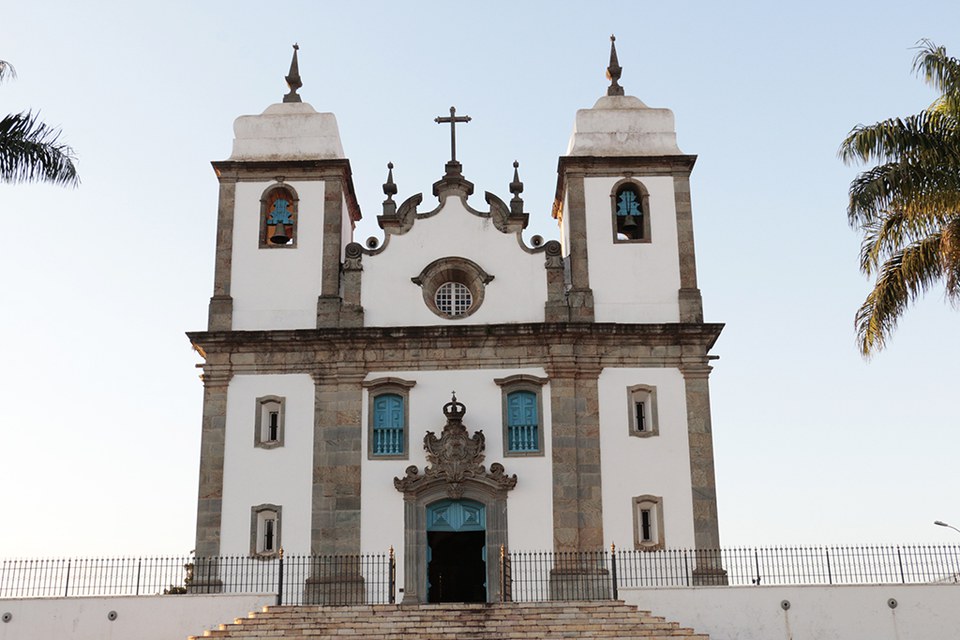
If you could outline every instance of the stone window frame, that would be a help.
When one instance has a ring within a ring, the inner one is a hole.
[[[410,450],[409,390],[415,386],[416,382],[394,377],[384,377],[368,381],[364,381],[362,385],[367,391],[367,405],[368,409],[367,430],[367,459],[372,460],[409,460]],[[373,449],[374,439],[374,403],[377,397],[385,394],[392,394],[399,395],[403,401],[404,418],[403,439],[403,453],[390,455],[380,454],[375,454]]]
[[[638,384],[627,387],[627,417],[628,431],[630,436],[643,438],[659,436],[659,427],[657,393],[656,385]],[[645,404],[645,424],[646,428],[642,431],[638,429],[635,406],[639,400]]]
[[[473,314],[482,306],[485,290],[485,286],[495,278],[473,261],[466,258],[453,256],[440,258],[430,263],[416,276],[411,278],[411,281],[421,287],[423,298],[426,305],[435,315],[444,319],[454,321],[465,319]],[[435,297],[439,287],[448,282],[456,282],[465,286],[470,291],[472,298],[472,303],[469,309],[463,314],[452,316],[440,310],[437,306]]]
[[[543,389],[550,379],[527,374],[516,374],[503,378],[497,378],[493,380],[501,389],[502,425],[502,448],[504,457],[543,457],[545,453],[544,449],[545,429],[543,407]],[[509,451],[508,413],[508,395],[518,391],[527,391],[535,394],[537,403],[538,419],[538,451]]]
[[[633,521],[634,527],[634,550],[649,551],[661,550],[665,548],[665,541],[663,511],[663,497],[646,494],[632,498]],[[644,510],[649,511],[653,516],[654,521],[652,527],[655,538],[648,540],[642,540],[642,528],[641,515]]]
[[[271,559],[279,556],[279,552],[282,547],[282,506],[269,503],[251,506],[250,545],[250,556],[259,559]],[[262,523],[266,520],[262,516],[273,513],[275,522],[274,543],[274,549],[266,551],[261,548],[262,530]]]
[[[651,216],[649,191],[642,182],[632,177],[628,177],[618,181],[613,187],[610,194],[611,202],[611,221],[613,242],[617,244],[652,243],[651,230]],[[642,237],[637,239],[619,238],[617,231],[617,199],[621,190],[629,186],[635,187],[640,196],[642,214]]]
[[[261,396],[256,398],[254,443],[255,448],[270,449],[276,448],[284,446],[285,426],[285,410],[286,398],[281,396],[271,395]],[[265,409],[268,404],[279,404],[278,427],[277,439],[271,440],[264,437],[264,433],[267,426],[266,419],[270,412]]]
[[[299,217],[299,196],[296,190],[290,185],[279,179],[269,186],[262,192],[260,200],[259,231],[259,249],[296,249],[298,239]],[[267,219],[271,202],[272,193],[281,189],[288,191],[292,197],[291,205],[293,225],[293,229],[291,242],[281,245],[271,243],[267,237]]]

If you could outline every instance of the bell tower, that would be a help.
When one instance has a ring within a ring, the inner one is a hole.
[[[220,184],[214,294],[209,305],[209,331],[305,329],[333,326],[354,326],[361,323],[358,306],[345,311],[340,294],[339,273],[345,247],[351,240],[353,224],[359,217],[349,163],[342,149],[336,118],[333,113],[318,113],[296,93],[303,86],[298,67],[297,44],[286,80],[290,89],[281,102],[270,106],[260,115],[242,116],[235,120],[233,150],[229,159],[212,163]]]
[[[611,35],[611,53],[607,74],[611,82],[606,94],[592,108],[579,110],[566,155],[560,158],[554,216],[561,224],[563,253],[569,264],[570,275],[571,321],[622,322],[702,322],[702,304],[697,286],[689,178],[697,156],[685,154],[677,147],[673,113],[669,109],[651,108],[635,97],[626,95],[618,82],[622,72]]]
[[[708,382],[711,356],[707,355],[722,326],[704,324],[701,297],[697,282],[689,178],[697,157],[683,153],[677,145],[673,113],[669,109],[649,107],[636,97],[626,95],[619,81],[622,73],[612,35],[607,92],[591,108],[578,111],[566,155],[560,157],[554,216],[560,223],[563,255],[567,266],[568,308],[555,307],[548,321],[615,324],[641,335],[657,336],[655,343],[642,336],[638,341],[651,349],[643,365],[656,367],[655,374],[649,370],[635,378],[659,376],[663,381],[629,386],[635,436],[659,438],[646,425],[656,423],[654,394],[660,394],[660,414],[667,410],[662,398],[675,393],[671,410],[678,411],[669,428],[681,427],[684,417],[688,458],[676,460],[676,468],[689,467],[686,481],[678,476],[661,489],[655,476],[644,481],[667,494],[672,505],[688,503],[693,542],[698,550],[719,548],[719,540]],[[634,497],[640,530],[646,530],[656,519],[657,499],[646,496]],[[723,571],[704,557],[695,573],[708,584],[723,580]],[[617,374],[610,367],[601,376],[600,395]],[[605,464],[620,454],[619,447],[604,448]],[[604,498],[603,510],[629,499],[626,495],[613,499]],[[635,456],[647,451],[640,445]],[[682,486],[685,497],[675,490]]]

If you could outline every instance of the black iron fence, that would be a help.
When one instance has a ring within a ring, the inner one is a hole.
[[[713,586],[730,585],[820,585],[960,583],[960,546],[911,545],[907,546],[851,546],[750,548],[695,550],[679,549],[655,550],[617,550],[613,547],[607,552],[501,552],[499,572],[501,599],[509,601],[526,601],[618,598],[618,589],[628,587]]]
[[[506,601],[618,599],[620,588],[649,587],[745,585],[960,584],[960,546],[911,545],[907,546],[857,546],[748,548],[705,550],[616,550],[589,552],[531,552],[500,550],[497,569],[499,585],[488,585],[488,592]],[[392,548],[388,554],[322,556],[232,557],[197,557],[7,560],[0,562],[0,598],[227,593],[275,593],[277,604],[355,604],[394,603],[397,591],[396,563]]]
[[[340,555],[336,556],[279,556],[264,558],[244,556],[10,560],[0,561],[0,598],[23,598],[46,597],[203,594],[218,593],[275,593],[277,604],[324,604],[393,603],[396,591],[396,566],[392,548],[389,554]]]

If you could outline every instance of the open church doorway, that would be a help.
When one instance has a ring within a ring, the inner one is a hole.
[[[443,500],[427,506],[427,556],[428,602],[486,602],[487,597],[486,542],[485,508],[483,504],[469,500]]]

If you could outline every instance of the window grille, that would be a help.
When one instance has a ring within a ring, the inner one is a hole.
[[[459,282],[447,282],[438,287],[435,297],[435,302],[438,310],[447,315],[455,317],[464,314],[472,307],[473,299],[470,289],[465,285]]]

